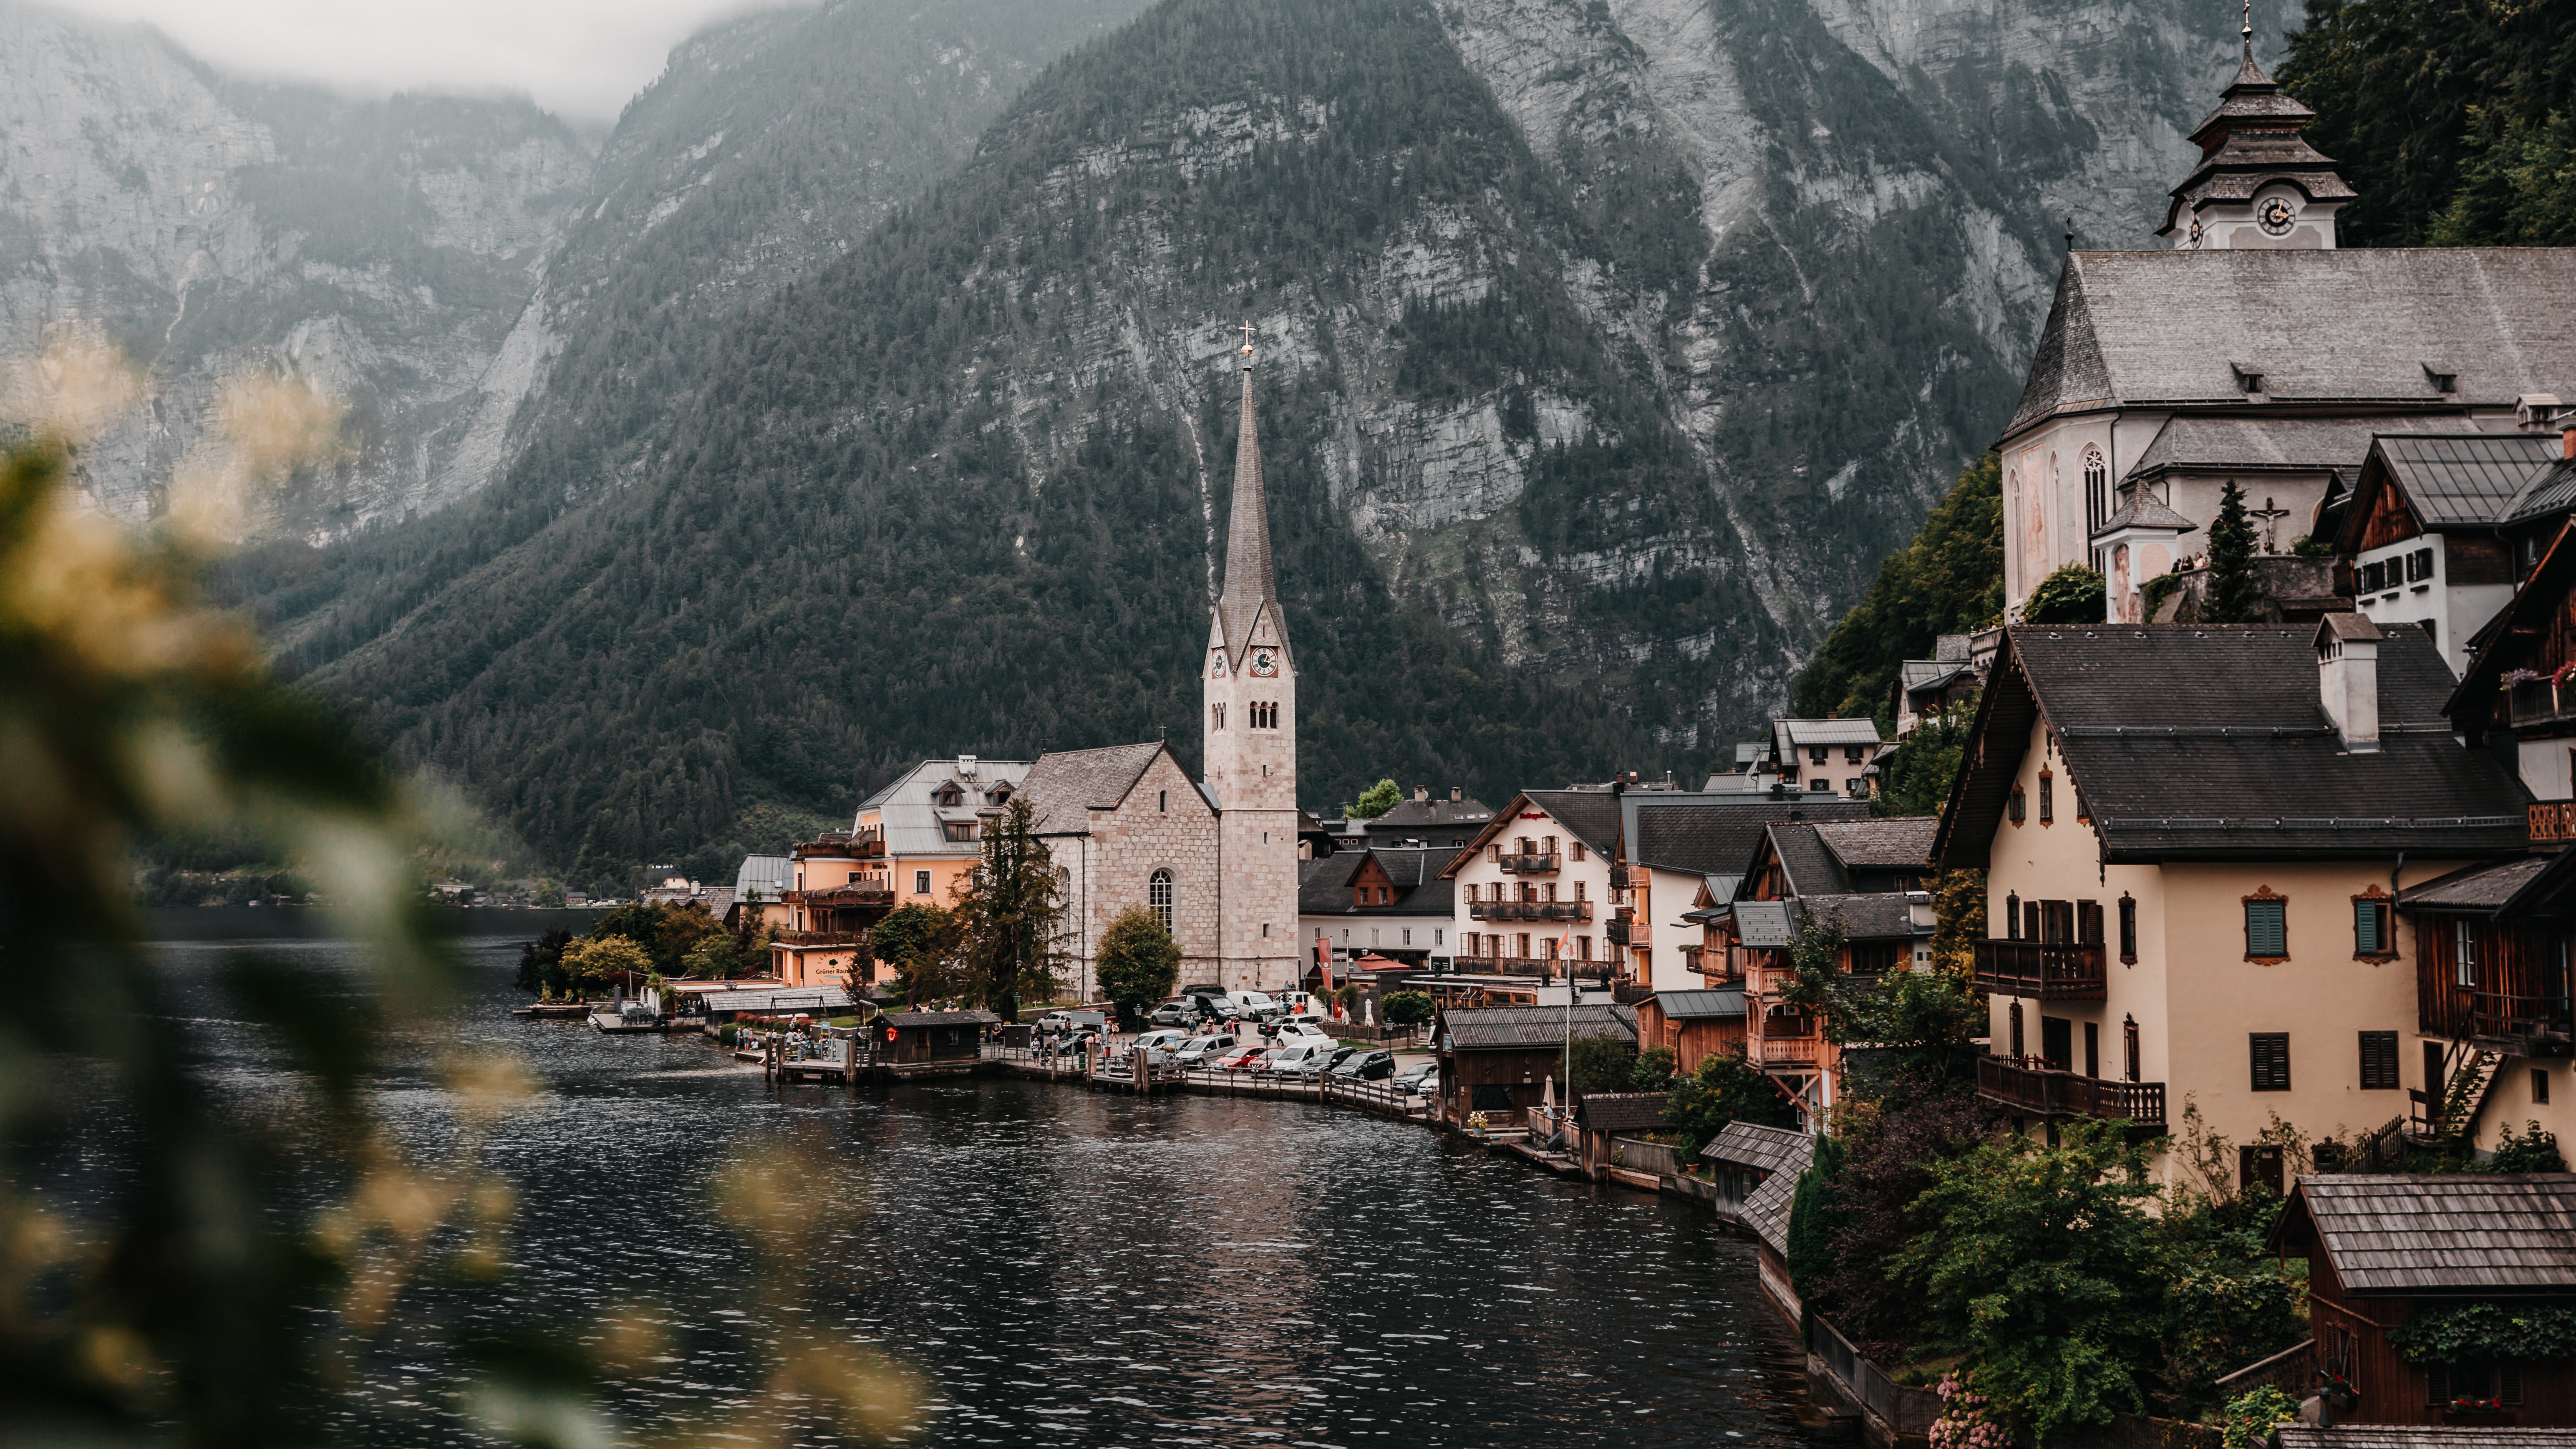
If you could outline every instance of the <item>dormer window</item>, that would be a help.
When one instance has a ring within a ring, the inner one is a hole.
[[[2266,392],[2266,369],[2258,364],[2240,361],[2231,361],[2230,366],[2234,372],[2242,392],[2248,395],[2258,395]]]
[[[2437,392],[2447,394],[2457,391],[2457,368],[2441,363],[2424,360],[2420,365],[2432,389]]]
[[[951,782],[941,786],[935,797],[937,805],[946,808],[955,808],[961,806],[964,800],[964,791],[956,783]]]
[[[996,784],[986,796],[987,803],[996,806],[1006,805],[1012,796],[1011,786],[1006,781]]]

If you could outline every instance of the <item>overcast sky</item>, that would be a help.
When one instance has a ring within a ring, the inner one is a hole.
[[[358,93],[380,95],[399,89],[523,92],[574,121],[611,121],[635,92],[661,72],[669,48],[711,21],[759,9],[786,8],[787,0],[382,0],[54,0],[80,12],[154,24],[200,58],[228,72],[315,81]]]

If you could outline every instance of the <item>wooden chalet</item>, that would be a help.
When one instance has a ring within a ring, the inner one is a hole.
[[[951,1074],[971,1071],[980,1059],[984,1030],[1002,1024],[999,1015],[983,1010],[884,1013],[869,1021],[871,1060],[880,1071],[896,1077]]]
[[[2576,1174],[2561,1174],[2319,1175],[2299,1178],[2272,1236],[2276,1252],[2305,1256],[2309,1266],[2309,1304],[2314,1374],[2332,1421],[2340,1425],[2473,1425],[2568,1428],[2576,1425],[2576,1363],[2566,1358],[2527,1360],[2478,1353],[2447,1362],[2413,1362],[2401,1348],[2399,1330],[2413,1320],[2478,1304],[2576,1309]]]
[[[837,983],[857,992],[875,980],[876,965],[868,951],[868,931],[893,909],[895,896],[881,827],[848,832],[829,832],[794,846],[789,859],[791,885],[780,897],[789,917],[789,928],[776,934],[771,945],[773,974],[792,985]]]
[[[1435,1018],[1433,1043],[1439,1066],[1436,1111],[1443,1122],[1463,1124],[1472,1113],[1485,1112],[1490,1127],[1522,1126],[1530,1109],[1541,1105],[1549,1081],[1560,1076],[1567,1036],[1609,1036],[1633,1047],[1637,1036],[1635,1010],[1612,1003],[1573,1006],[1441,1008]]]
[[[1735,1055],[1745,1052],[1747,1004],[1742,986],[1709,989],[1659,991],[1636,1005],[1639,1051],[1661,1048],[1674,1052],[1676,1074],[1687,1075],[1697,1071],[1702,1061],[1713,1055]]]

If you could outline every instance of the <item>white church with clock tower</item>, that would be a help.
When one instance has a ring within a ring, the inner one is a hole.
[[[1297,936],[1298,845],[1295,668],[1272,561],[1252,384],[1253,349],[1248,325],[1239,357],[1240,421],[1223,582],[1213,609],[1202,666],[1203,778],[1193,782],[1162,742],[1045,754],[1032,766],[1020,789],[1057,864],[1067,897],[1068,987],[1090,997],[1092,959],[1102,934],[1120,912],[1142,903],[1162,917],[1183,953],[1182,984],[1271,991],[1296,986],[1306,966]]]

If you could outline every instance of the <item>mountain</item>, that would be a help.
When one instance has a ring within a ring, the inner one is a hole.
[[[456,777],[557,860],[599,870],[702,854],[702,875],[780,811],[833,813],[922,754],[1002,755],[1165,734],[1195,758],[1196,672],[1233,426],[1220,401],[1238,320],[1257,323],[1283,589],[1298,617],[1307,798],[1321,806],[1388,774],[1508,791],[1623,766],[1695,772],[1777,705],[1824,629],[2004,418],[2073,217],[2085,239],[2142,241],[2192,154],[2182,137],[2232,68],[2233,35],[2185,33],[2161,8],[2082,3],[2035,14],[1836,0],[1478,0],[1450,5],[1170,0],[1047,68],[920,201],[790,234],[773,270],[734,224],[724,245],[612,241],[654,278],[559,324],[562,348],[505,468],[457,507],[318,549],[283,542],[244,561],[230,582],[313,682],[358,704],[410,762]],[[627,132],[606,153],[667,179],[706,126]],[[801,102],[767,134],[779,172],[828,150],[840,121],[798,125]],[[790,53],[746,53],[734,85],[754,93]]]
[[[415,96],[359,103],[307,86],[252,84],[219,76],[151,31],[0,2],[0,356],[33,351],[54,329],[79,329],[115,342],[151,373],[153,404],[83,453],[81,479],[100,506],[129,519],[151,516],[171,470],[199,437],[222,378],[253,365],[293,372],[348,402],[348,463],[274,503],[265,527],[320,534],[372,513],[416,504],[457,444],[474,395],[531,295],[542,257],[591,176],[589,151],[562,122],[526,103]]]

